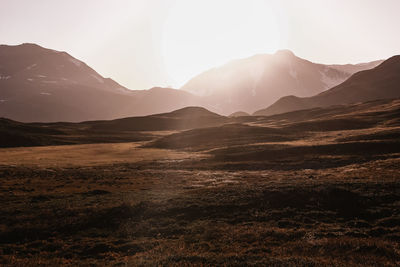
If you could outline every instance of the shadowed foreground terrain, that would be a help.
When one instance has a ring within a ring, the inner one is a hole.
[[[117,131],[109,133],[114,140],[108,140],[105,131],[100,145],[94,141],[71,145],[1,148],[0,153],[0,264],[17,266],[100,265],[122,266],[129,265],[203,265],[334,266],[399,266],[400,259],[400,100],[381,100],[366,103],[308,110],[266,117],[242,117],[229,119],[212,115],[213,124],[202,124],[202,128],[185,127],[170,129],[120,129],[121,136],[139,136],[143,139],[119,141]],[[39,124],[47,138],[57,136],[62,140],[75,140],[64,127]],[[88,122],[68,125],[70,133],[84,132],[96,127],[95,135],[101,134],[101,123]],[[15,127],[39,127],[34,124],[19,124]]]

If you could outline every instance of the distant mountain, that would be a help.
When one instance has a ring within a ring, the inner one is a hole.
[[[377,66],[383,62],[385,60],[377,60],[370,62],[357,64],[353,64],[337,65],[339,64],[327,65],[330,67],[336,69],[340,71],[346,72],[352,74],[353,74],[360,71],[371,69]]]
[[[200,74],[189,81],[181,88],[186,91],[204,97],[209,109],[224,115],[230,114],[238,110],[242,110],[246,112],[251,112],[271,104],[283,96],[294,95],[301,97],[305,97],[314,95],[339,84],[351,76],[355,72],[366,69],[375,67],[379,61],[369,63],[353,65],[326,65],[313,63],[295,56],[291,51],[285,50],[281,50],[272,55],[268,54],[256,55],[248,58],[236,60],[217,68],[212,69]]]
[[[372,69],[359,72],[354,74],[347,80],[339,85],[312,97],[301,98],[294,96],[287,96],[280,99],[272,105],[265,109],[260,110],[254,113],[254,115],[272,115],[297,110],[308,109],[318,107],[325,107],[335,105],[354,103],[380,99],[388,99],[400,97],[400,56],[394,56],[385,61],[378,66]]]
[[[67,53],[44,48],[34,44],[24,44],[15,46],[0,45],[0,116],[20,121],[78,121],[102,119],[111,119],[130,116],[151,114],[171,111],[192,104],[198,104],[197,98],[189,93],[167,88],[155,88],[148,90],[131,91],[111,79],[103,77],[83,62],[76,59]]]

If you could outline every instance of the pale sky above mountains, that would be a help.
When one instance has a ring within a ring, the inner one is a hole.
[[[0,43],[14,45],[27,42],[36,43],[45,47],[65,51],[85,62],[104,76],[112,78],[131,89],[145,89],[155,86],[165,86],[180,87],[188,80],[203,71],[225,63],[233,59],[246,57],[261,53],[273,53],[279,49],[290,49],[298,56],[318,63],[356,63],[388,58],[393,55],[400,54],[400,35],[398,35],[400,0],[305,0],[301,1],[291,0],[276,1],[260,0],[128,0],[71,0],[67,1],[53,0],[0,0]]]

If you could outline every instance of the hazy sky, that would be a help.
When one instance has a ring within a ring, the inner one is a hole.
[[[65,51],[85,62],[105,77],[110,77],[131,89],[145,89],[155,86],[172,86],[177,88],[193,76],[212,67],[223,64],[232,59],[245,57],[260,53],[273,53],[278,49],[288,48],[297,55],[315,62],[326,63],[356,63],[391,57],[395,54],[400,54],[400,0],[270,0],[96,0],[0,0],[0,43],[13,45],[27,42],[36,43],[45,47]]]

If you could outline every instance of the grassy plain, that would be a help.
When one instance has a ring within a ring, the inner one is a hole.
[[[55,266],[64,265],[157,266],[161,265],[182,266],[247,266],[261,265],[277,266],[398,266],[400,262],[400,146],[399,100],[373,109],[352,109],[342,113],[332,111],[322,119],[308,115],[299,120],[300,113],[280,117],[240,118],[233,123],[170,133],[152,133],[152,139],[137,142],[6,148],[0,149],[0,264],[6,266]]]

